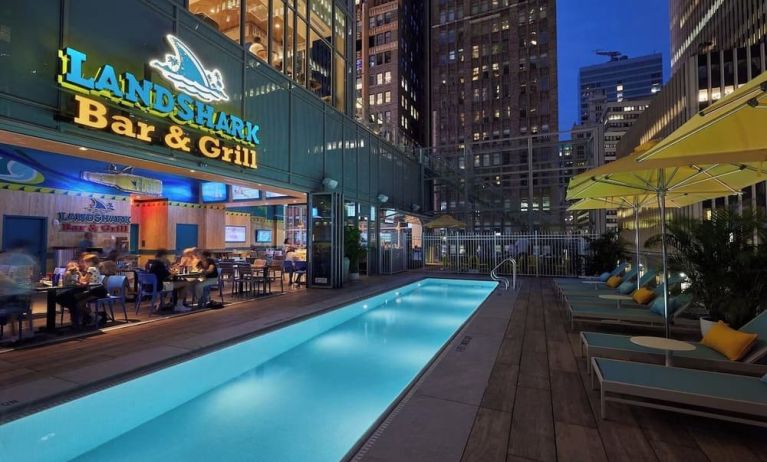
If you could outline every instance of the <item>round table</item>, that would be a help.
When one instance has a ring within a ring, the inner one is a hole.
[[[601,299],[617,301],[617,308],[620,309],[621,307],[621,302],[624,301],[629,301],[633,299],[631,296],[615,294],[603,294],[599,295],[600,300]]]
[[[672,353],[675,351],[691,351],[695,350],[695,346],[690,343],[662,337],[644,336],[636,336],[629,339],[634,344],[648,348],[656,349],[665,351],[665,365],[670,367]]]
[[[599,285],[604,285],[605,283],[601,281],[580,281],[584,284],[591,284],[593,287],[596,291]]]

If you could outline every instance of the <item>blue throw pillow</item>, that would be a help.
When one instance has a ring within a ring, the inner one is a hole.
[[[609,272],[604,272],[599,276],[599,280],[602,282],[606,282],[609,278],[611,275],[611,273]]]
[[[620,294],[627,295],[633,292],[634,292],[636,286],[634,281],[628,281],[620,284],[618,288],[618,291]]]
[[[650,307],[650,311],[663,317],[665,313],[664,306],[663,297],[662,295],[655,298]],[[675,298],[669,297],[668,301],[669,315],[673,315],[677,308],[677,303]]]

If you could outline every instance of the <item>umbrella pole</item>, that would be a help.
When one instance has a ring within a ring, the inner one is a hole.
[[[662,273],[663,297],[665,321],[665,332],[666,338],[670,338],[670,323],[668,305],[668,282],[667,259],[666,230],[665,190],[661,189],[657,192],[658,201],[661,217],[660,221],[661,229],[661,243]]]
[[[637,291],[640,287],[641,275],[639,270],[640,260],[640,247],[639,224],[639,206],[638,201],[634,204],[635,232],[636,259],[637,269]]]

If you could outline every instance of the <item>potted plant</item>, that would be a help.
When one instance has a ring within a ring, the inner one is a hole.
[[[349,276],[350,280],[359,280],[359,262],[365,250],[361,244],[361,233],[359,229],[353,226],[346,226],[344,234],[344,248],[345,256],[349,261]]]
[[[755,316],[767,289],[767,244],[757,245],[753,242],[757,238],[758,242],[767,243],[764,220],[757,214],[746,212],[741,215],[727,210],[715,210],[709,220],[682,218],[674,219],[668,226],[667,241],[673,250],[669,260],[671,267],[685,273],[690,283],[688,290],[696,302],[708,315],[701,317],[701,333],[705,333],[711,322],[724,321],[736,330]],[[653,236],[646,245],[654,245],[659,242],[660,236]]]

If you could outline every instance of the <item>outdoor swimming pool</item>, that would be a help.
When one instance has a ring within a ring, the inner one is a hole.
[[[347,453],[496,287],[496,282],[426,279],[285,327],[0,426],[0,460],[17,461],[234,461],[337,461]]]

